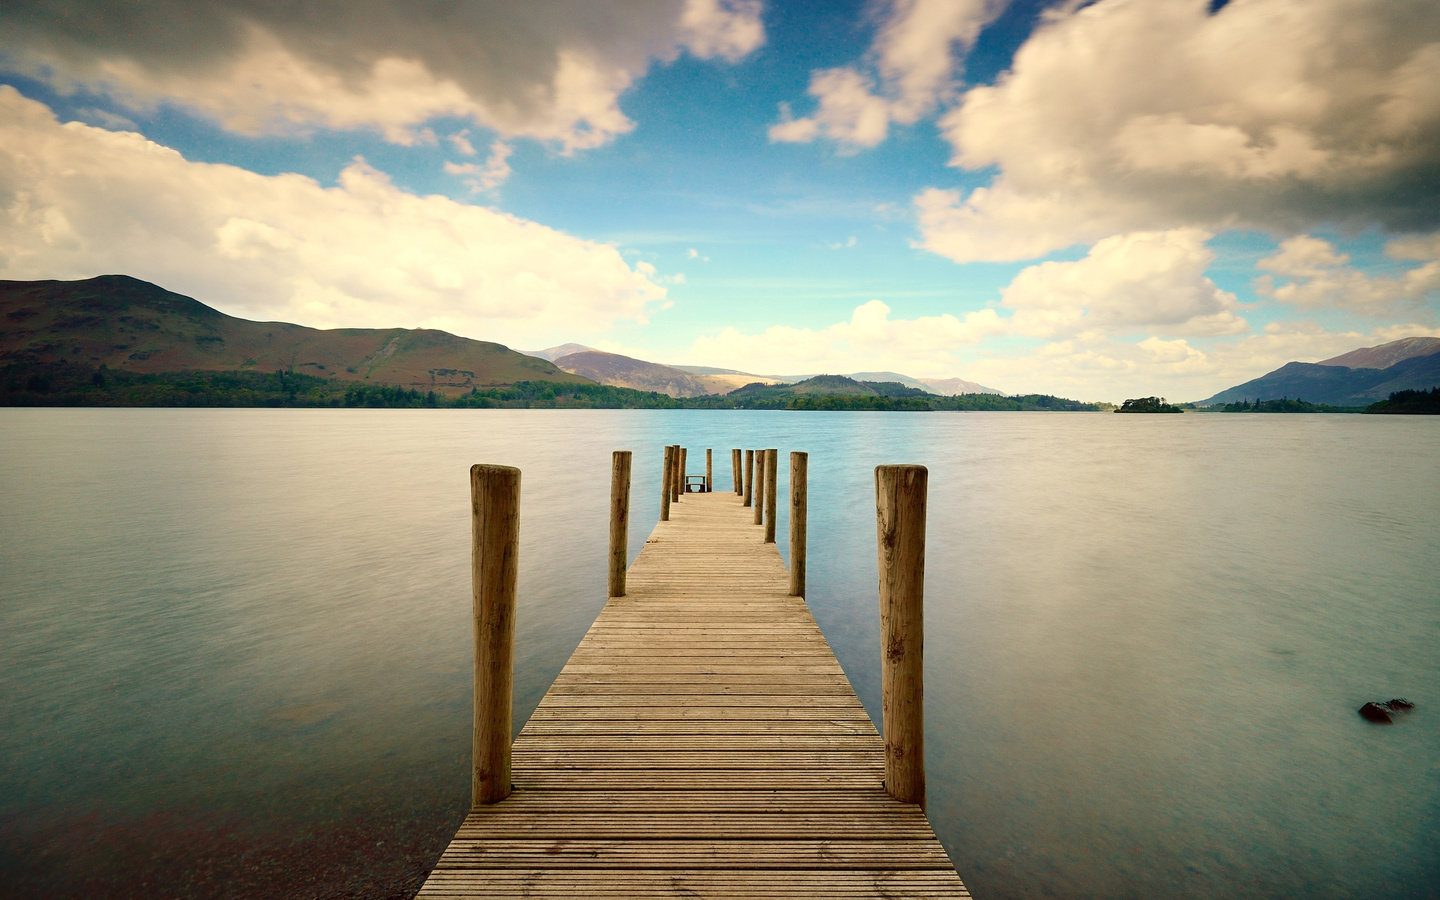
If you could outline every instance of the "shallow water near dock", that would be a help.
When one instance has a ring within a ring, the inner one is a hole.
[[[516,664],[517,730],[604,604],[610,450],[634,449],[631,559],[658,518],[661,445],[684,443],[693,475],[714,447],[716,489],[730,486],[730,447],[779,447],[782,499],[788,450],[810,452],[809,605],[873,718],[880,712],[873,466],[917,462],[930,467],[926,595],[926,720],[929,814],[975,897],[1440,897],[1440,420],[1420,417],[674,411],[0,410],[0,429],[0,892],[6,896],[409,897],[467,810],[470,730],[469,464],[492,461],[522,468],[520,605]],[[1391,726],[1370,725],[1355,713],[1363,701],[1407,697],[1418,706]]]

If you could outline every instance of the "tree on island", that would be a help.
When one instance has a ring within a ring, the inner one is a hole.
[[[1404,390],[1390,393],[1387,400],[1377,402],[1366,408],[1363,412],[1375,414],[1440,414],[1440,385],[1427,390]]]
[[[1178,406],[1172,405],[1166,402],[1165,398],[1159,397],[1146,397],[1125,400],[1121,407],[1115,410],[1116,413],[1181,413],[1184,411]]]

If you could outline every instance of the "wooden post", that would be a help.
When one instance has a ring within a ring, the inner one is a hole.
[[[748,507],[753,506],[754,462],[754,450],[745,450],[744,486],[743,495],[744,497],[743,506]]]
[[[713,462],[712,449],[706,448],[706,474],[705,493],[712,492],[713,472]]]
[[[511,793],[511,741],[513,686],[513,655],[518,557],[520,470],[509,466],[473,465],[470,471],[472,503],[472,571],[474,663],[474,701],[472,806],[496,803]]]
[[[613,451],[612,458],[612,480],[610,514],[610,531],[608,593],[610,597],[623,597],[626,593],[626,565],[628,553],[628,518],[630,494],[632,453],[628,451]]]
[[[742,465],[740,449],[732,449],[732,467],[734,490],[735,495],[743,495]]]
[[[761,449],[756,451],[756,470],[754,480],[754,501],[753,524],[762,526],[763,522],[766,484],[765,467],[766,450]]]
[[[772,448],[765,451],[766,469],[766,483],[765,503],[766,507],[765,538],[765,543],[775,543],[776,537],[777,485],[777,475],[778,453],[777,449]]]
[[[679,495],[687,491],[687,484],[686,484],[688,472],[687,461],[687,448],[682,447],[679,451],[679,469],[677,485],[677,495],[676,500],[681,499]]]
[[[671,465],[671,474],[670,491],[672,502],[678,501],[681,487],[679,477],[681,469],[681,449],[680,445],[672,445],[673,449],[673,455]]]
[[[672,499],[672,482],[674,470],[673,458],[674,454],[674,445],[667,445],[664,449],[664,461],[662,469],[662,482],[661,521],[668,521]]]
[[[928,469],[914,465],[876,466],[876,510],[882,650],[882,711],[885,748],[885,784],[887,792],[899,801],[925,806],[925,789],[923,723],[923,587]]]
[[[800,597],[805,596],[806,582],[807,485],[808,453],[792,451],[790,455],[789,485],[790,489],[790,540],[790,595]]]

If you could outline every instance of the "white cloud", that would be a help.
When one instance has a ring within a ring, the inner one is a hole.
[[[1421,324],[1390,325],[1367,332],[1351,331],[1331,332],[1312,322],[1273,323],[1260,333],[1233,340],[1208,341],[1204,347],[1184,338],[1168,340],[1155,337],[1129,341],[1097,337],[1051,342],[1037,349],[975,358],[964,367],[968,378],[1015,393],[1046,392],[1082,399],[1120,401],[1127,398],[1157,395],[1181,402],[1199,400],[1274,370],[1291,361],[1317,362],[1363,346],[1370,346],[1414,335],[1436,334],[1435,328]]]
[[[855,146],[870,147],[882,142],[887,135],[889,119],[889,103],[873,93],[873,84],[868,77],[851,68],[835,68],[814,73],[808,91],[818,100],[819,108],[813,117],[789,120],[783,118],[786,111],[782,107],[782,120],[769,129],[769,138],[775,142],[808,142],[822,134],[832,139]]]
[[[1235,295],[1218,288],[1204,273],[1216,255],[1205,245],[1211,234],[1197,229],[1179,229],[1166,232],[1140,232],[1109,237],[1096,243],[1084,258],[1073,262],[1046,262],[1023,269],[1003,292],[1003,305],[1015,311],[1010,321],[1019,334],[1049,338],[1086,334],[1125,334],[1141,331],[1154,335],[1200,336],[1242,333],[1249,325],[1235,313],[1238,305]]]
[[[190,5],[181,14],[166,4],[134,4],[120,13],[106,4],[85,0],[61,10],[39,0],[18,0],[0,6],[0,33],[6,34],[5,66],[67,90],[80,86],[105,93],[135,109],[171,102],[213,118],[229,130],[248,135],[309,130],[374,128],[401,145],[414,142],[429,119],[444,116],[465,117],[508,138],[529,138],[558,143],[565,152],[601,145],[634,127],[618,106],[618,98],[655,60],[668,61],[686,49],[699,57],[735,61],[764,43],[758,0],[633,0],[608,4],[602,13],[586,0],[533,0],[522,4],[484,3],[429,6],[421,16],[400,0],[324,0],[303,4],[241,5],[232,1]]]
[[[444,169],[448,174],[466,176],[466,184],[476,193],[492,190],[503,184],[513,172],[507,160],[512,153],[512,147],[501,141],[494,141],[490,148],[490,154],[483,166],[474,163],[458,164],[446,161]]]
[[[469,130],[467,129],[457,133],[449,135],[445,138],[454,148],[458,153],[468,156],[478,155],[476,150],[468,138]]]
[[[880,28],[869,54],[882,86],[855,65],[813,72],[808,92],[819,104],[813,116],[796,119],[787,104],[781,104],[781,120],[769,129],[769,138],[775,142],[810,142],[822,136],[852,147],[872,147],[886,139],[889,123],[912,124],[928,114],[954,91],[957,62],[973,45],[982,27],[1000,14],[1009,0],[891,0],[881,18]]]
[[[1101,0],[1087,5],[1071,2],[1053,10],[1015,55],[1011,69],[994,84],[972,88],[940,122],[958,167],[999,170],[992,184],[962,197],[958,192],[930,190],[915,198],[925,248],[959,261],[1024,259],[1121,232],[1199,226],[1212,229],[1239,225],[1293,232],[1318,222],[1375,223],[1398,230],[1432,230],[1440,221],[1440,6],[1428,0],[1244,0],[1209,15],[1208,0]]]
[[[61,125],[46,107],[0,85],[0,199],[0,271],[6,279],[80,278],[125,272],[250,318],[278,319],[316,326],[430,327],[520,346],[605,328],[620,320],[643,320],[647,304],[664,301],[665,291],[645,270],[629,268],[614,247],[585,241],[523,219],[444,198],[408,194],[361,160],[346,168],[333,188],[294,173],[267,177],[230,166],[192,162],[138,134],[111,132],[74,122]]]
[[[1255,289],[1260,295],[1301,308],[1333,307],[1371,315],[1389,315],[1440,297],[1440,232],[1429,236],[1401,239],[1387,243],[1386,252],[1391,258],[1423,261],[1421,265],[1393,277],[1371,275],[1348,265],[1348,255],[1338,253],[1328,241],[1307,235],[1300,235],[1283,241],[1275,254],[1260,261],[1256,266],[1290,280],[1276,286],[1273,276],[1265,275],[1256,280]]]
[[[733,63],[752,52],[764,43],[765,36],[759,0],[687,0],[680,18],[680,40],[686,48],[700,58],[719,57]]]
[[[889,319],[890,307],[876,299],[854,309],[851,319],[817,330],[775,325],[758,334],[746,334],[728,327],[716,335],[698,338],[690,349],[689,358],[697,363],[721,366],[759,373],[808,371],[833,373],[870,370],[895,370],[921,377],[951,377],[957,365],[953,352],[1007,331],[1005,323],[992,309],[973,311],[960,318],[949,314],[897,320]]]

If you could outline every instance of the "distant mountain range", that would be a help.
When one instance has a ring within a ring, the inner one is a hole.
[[[603,384],[662,393],[675,397],[694,397],[726,393],[736,386],[722,380],[725,376],[696,375],[671,367],[595,350],[586,350],[559,357],[554,364],[563,370]]]
[[[108,275],[80,281],[0,281],[0,365],[67,362],[139,373],[189,371],[296,372],[342,381],[367,382],[454,395],[479,387],[527,381],[585,383],[585,379],[563,371],[547,361],[518,353],[498,343],[472,340],[432,329],[316,329],[287,323],[250,321],[227,315],[191,298],[125,275]]]
[[[813,379],[816,375],[763,375],[716,367],[660,364],[596,350],[579,344],[568,343],[542,350],[520,352],[552,361],[561,369],[604,384],[663,393],[676,397],[695,397],[710,394],[725,394],[751,384],[794,384]],[[858,382],[893,383],[943,396],[976,393],[1001,395],[1001,391],[959,378],[925,381],[895,372],[850,372],[841,376]]]
[[[1440,384],[1440,337],[1411,337],[1372,347],[1359,349],[1316,363],[1291,362],[1265,375],[1221,392],[1196,404],[1206,406],[1246,401],[1294,398],[1317,404],[1357,407],[1386,399],[1390,393],[1403,390],[1427,390]]]
[[[894,399],[910,392],[951,396],[959,394],[1001,394],[994,389],[958,378],[927,382],[894,372],[858,372],[847,376],[763,375],[709,367],[667,366],[570,343],[542,350],[517,352],[497,343],[469,339],[433,329],[316,329],[283,322],[257,322],[229,316],[197,300],[125,275],[107,275],[79,281],[0,281],[0,367],[67,364],[147,375],[182,372],[299,373],[333,381],[387,385],[452,397],[480,388],[534,381],[615,386],[685,398],[725,395],[747,386],[807,383],[800,393],[819,395],[837,392]],[[850,386],[829,385],[829,378],[838,378]]]

